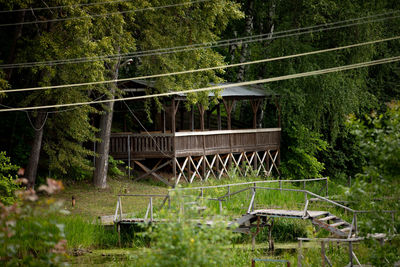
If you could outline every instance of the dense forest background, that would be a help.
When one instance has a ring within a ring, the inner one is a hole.
[[[82,1],[67,0],[46,2],[30,0],[1,0],[0,5],[2,10],[22,9],[31,6],[43,6],[43,9],[1,14],[0,24],[13,24],[0,27],[1,87],[5,89],[22,88],[106,80],[121,77],[129,77],[229,64],[306,52],[397,36],[400,31],[399,2],[395,0],[355,1],[314,0],[290,1],[271,0],[267,1],[250,0],[240,1],[204,1],[158,10],[147,10],[139,12],[117,13],[121,11],[168,5],[169,1],[122,1],[115,4],[78,6]],[[351,114],[361,117],[372,112],[386,112],[386,104],[400,97],[399,81],[400,75],[399,62],[360,69],[266,84],[265,88],[278,94],[282,113],[282,175],[286,177],[307,178],[324,175],[344,182],[361,172],[366,159],[346,122]],[[92,179],[93,169],[104,171],[104,165],[92,166],[92,142],[106,137],[110,130],[113,104],[84,106],[78,108],[0,113],[0,151],[6,151],[16,165],[25,167],[32,184],[36,183],[36,167],[41,180],[48,175],[68,179]],[[350,49],[228,69],[224,71],[212,71],[160,78],[155,82],[161,93],[172,88],[176,90],[205,86],[211,82],[238,82],[298,73],[373,60],[398,55],[400,48],[398,40]],[[77,102],[118,97],[122,94],[114,84],[0,94],[2,108]],[[219,47],[159,55],[135,57],[132,65],[119,69],[126,58],[116,56],[103,59],[70,64],[54,63],[49,64],[15,65],[19,63],[95,57],[102,55],[123,55],[139,51],[258,35],[263,37],[258,42],[241,42]],[[289,30],[349,20],[356,20],[342,24],[346,26],[301,34]],[[55,9],[45,8],[60,5],[71,5],[67,8]],[[204,101],[204,95],[193,96],[193,101]],[[249,103],[238,107],[244,111],[250,108]],[[69,17],[84,17],[76,20],[62,20]],[[117,12],[111,15],[94,16],[92,15]],[[38,23],[23,24],[31,21],[42,21]]]
[[[400,260],[399,220],[400,200],[400,0],[134,0],[0,0],[0,211],[0,260],[13,265],[43,265],[60,262],[59,254],[65,254],[67,239],[69,248],[115,248],[118,238],[116,234],[110,235],[101,227],[79,217],[65,216],[66,206],[53,201],[49,196],[63,189],[63,181],[67,189],[76,186],[96,205],[93,209],[97,218],[107,195],[107,180],[108,172],[121,173],[113,159],[108,157],[109,141],[115,107],[112,100],[125,96],[116,82],[96,83],[123,78],[207,68],[286,56],[374,41],[377,43],[328,52],[230,68],[154,78],[155,93],[200,88],[215,83],[252,81],[396,57],[397,62],[269,83],[259,85],[275,97],[262,105],[265,113],[261,116],[266,126],[276,127],[275,103],[279,103],[282,131],[280,170],[283,179],[301,179],[329,176],[329,198],[347,203],[354,210],[353,215],[344,214],[349,221],[357,222],[357,213],[363,213],[359,223],[359,236],[367,237],[364,254],[374,266],[392,266]],[[222,223],[220,229],[190,227],[178,218],[178,224],[162,224],[161,231],[149,230],[157,243],[145,259],[151,267],[154,262],[179,265],[191,254],[188,266],[195,266],[194,257],[206,266],[226,264],[228,258],[239,257],[238,250],[227,250],[230,230]],[[317,236],[314,230],[284,222],[274,226],[293,241],[300,236]],[[142,101],[137,111],[144,125],[150,125],[151,112],[162,107],[157,101]],[[251,104],[243,101],[235,106],[234,116],[237,121],[252,122]],[[109,99],[105,104],[38,109],[37,106],[56,105]],[[210,103],[207,93],[189,94],[191,104],[200,103],[207,108]],[[135,183],[123,177],[130,186],[152,192],[157,185],[149,183]],[[17,170],[24,167],[28,183],[25,191],[24,179],[17,179]],[[112,197],[129,189],[118,185],[108,192]],[[267,199],[276,200],[283,207],[282,189],[277,197],[269,194]],[[378,241],[369,237],[371,233],[384,233],[384,240]],[[256,254],[248,254],[240,264],[246,267]],[[72,201],[71,211],[75,211],[75,190],[67,199]],[[138,124],[130,117],[130,128],[140,129]],[[35,107],[29,110],[8,111],[9,108]],[[64,226],[58,220],[65,220],[68,236],[64,236]],[[34,189],[47,200],[41,202]],[[318,250],[314,256],[319,262],[321,255]],[[76,83],[88,83],[81,86],[69,86]],[[296,205],[300,203],[294,198],[289,198]],[[77,202],[89,205],[81,198]],[[184,246],[175,248],[172,243]],[[90,242],[82,242],[86,237]]]

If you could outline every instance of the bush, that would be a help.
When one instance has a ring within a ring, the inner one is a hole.
[[[0,202],[6,205],[10,205],[14,203],[16,200],[16,198],[14,194],[16,190],[18,190],[19,186],[15,183],[14,177],[15,179],[17,175],[13,176],[12,173],[16,173],[19,167],[14,165],[10,163],[10,158],[6,156],[6,152],[0,152]]]
[[[5,266],[57,266],[61,265],[65,254],[66,242],[64,238],[64,226],[58,223],[56,213],[60,212],[60,203],[54,203],[51,199],[32,204],[34,202],[38,200],[38,197],[33,189],[17,191],[18,195],[22,200],[10,206],[6,206],[0,203],[0,265]],[[50,194],[61,189],[62,184],[54,180],[48,179],[48,185],[41,185],[40,189]]]
[[[179,201],[181,205],[174,208],[174,212],[169,211],[169,223],[159,224],[154,228],[148,229],[148,234],[153,242],[152,249],[144,263],[145,266],[229,266],[229,249],[226,248],[230,243],[232,236],[231,230],[227,229],[226,224],[220,222],[217,218],[213,218],[214,223],[210,226],[205,224],[205,219],[201,225],[193,219],[197,212],[195,205],[185,211],[184,215],[181,208],[183,205],[183,201]]]
[[[287,134],[286,141],[289,145],[286,152],[282,153],[285,157],[281,165],[282,176],[285,177],[297,179],[303,179],[308,178],[321,177],[321,173],[324,169],[324,164],[318,161],[317,156],[318,152],[326,150],[328,143],[321,139],[321,135],[311,131],[302,125],[297,126],[293,126],[287,129]]]

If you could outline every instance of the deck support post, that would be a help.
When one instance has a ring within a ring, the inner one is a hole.
[[[175,110],[175,98],[172,98],[171,108],[172,106],[171,115],[171,133],[175,133],[176,128],[175,127],[175,113],[176,115]]]
[[[191,163],[190,156],[187,157],[188,161],[188,177],[190,181],[192,175],[191,166],[192,164]]]
[[[172,164],[173,177],[175,182],[174,185],[176,185],[177,174],[176,169],[177,165],[176,167],[176,157],[173,157]]]

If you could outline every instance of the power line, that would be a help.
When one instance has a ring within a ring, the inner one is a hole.
[[[37,24],[53,22],[64,21],[93,18],[98,17],[105,17],[113,15],[124,14],[140,12],[151,10],[154,10],[167,8],[187,5],[192,4],[200,3],[209,1],[211,0],[194,0],[196,1],[192,1],[180,3],[161,6],[143,8],[139,9],[128,10],[97,14],[89,14],[86,16],[69,17],[45,20],[41,20],[22,22],[14,23],[0,24],[0,27],[15,26],[20,25]]]
[[[101,5],[110,4],[114,4],[124,2],[133,2],[133,0],[116,0],[114,1],[108,1],[91,3],[87,3],[68,5],[59,6],[41,7],[37,7],[25,8],[13,10],[4,10],[0,11],[0,15],[2,13],[12,13],[28,11],[33,11],[50,10],[66,8],[75,7],[83,7]]]
[[[101,81],[82,83],[62,85],[51,86],[37,87],[5,90],[0,92],[7,93],[42,90],[55,89],[65,88],[70,87],[75,87],[95,85],[128,81],[136,80],[140,80],[164,77],[167,76],[179,75],[199,72],[213,70],[222,69],[247,65],[263,63],[305,56],[335,51],[368,45],[389,41],[396,40],[400,39],[400,36],[396,36],[394,37],[353,44],[345,46],[326,49],[285,56],[264,59],[246,62],[227,65],[210,67],[206,68],[196,69],[152,75],[109,80],[105,81]]]
[[[173,92],[161,93],[149,95],[120,98],[86,102],[71,103],[40,106],[29,107],[25,107],[6,109],[0,109],[0,112],[43,109],[51,108],[55,108],[87,105],[103,103],[116,102],[131,100],[147,99],[149,98],[170,96],[180,94],[188,93],[192,93],[216,90],[239,86],[253,85],[258,84],[286,80],[330,73],[354,69],[382,64],[390,63],[400,61],[400,56],[395,56],[397,57],[386,58],[378,60],[359,63],[324,69],[320,70],[287,75],[270,78],[230,84],[187,90]]]
[[[326,28],[314,29],[318,27],[326,27],[326,25],[336,25],[344,22],[348,22],[350,20],[338,22],[307,27],[283,31],[272,34],[271,33],[238,38],[216,41],[218,42],[213,42],[165,48],[141,51],[133,53],[127,53],[94,57],[89,57],[48,61],[5,64],[0,65],[0,69],[20,68],[24,67],[47,66],[52,66],[64,64],[72,64],[97,61],[102,60],[110,60],[116,58],[122,59],[131,58],[135,58],[147,56],[168,54],[172,53],[185,52],[194,50],[227,46],[237,44],[242,44],[268,40],[272,40],[280,38],[291,37],[310,33],[330,30],[337,29],[369,23],[377,22],[389,19],[394,19],[400,17],[400,15],[396,16],[386,17],[369,21],[359,22]],[[283,33],[289,33],[284,35],[278,35]],[[354,19],[351,21],[359,20],[361,19]],[[299,32],[303,30],[309,30],[307,31]]]

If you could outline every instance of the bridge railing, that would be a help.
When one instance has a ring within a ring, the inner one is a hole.
[[[309,200],[308,195],[315,197],[323,201],[327,202],[343,209],[349,212],[353,213],[353,217],[348,236],[349,239],[352,235],[354,233],[352,232],[357,233],[357,211],[341,204],[334,201],[326,198],[314,193],[307,190],[298,189],[278,188],[260,187],[254,186],[252,190],[253,190],[253,194],[248,208],[248,213],[249,213],[254,210],[254,202],[256,191],[256,189],[267,190],[273,190],[288,191],[304,193],[305,199],[305,203],[303,212],[303,217],[306,218],[308,217],[308,210]]]
[[[145,222],[147,220],[151,222],[154,220],[154,211],[153,198],[164,198],[162,203],[160,209],[164,206],[167,201],[168,203],[168,207],[170,207],[171,203],[170,195],[168,194],[164,195],[160,194],[120,194],[119,193],[114,216],[114,222],[119,223],[123,218],[122,201],[122,197],[145,197],[149,199],[149,200],[144,218]]]

